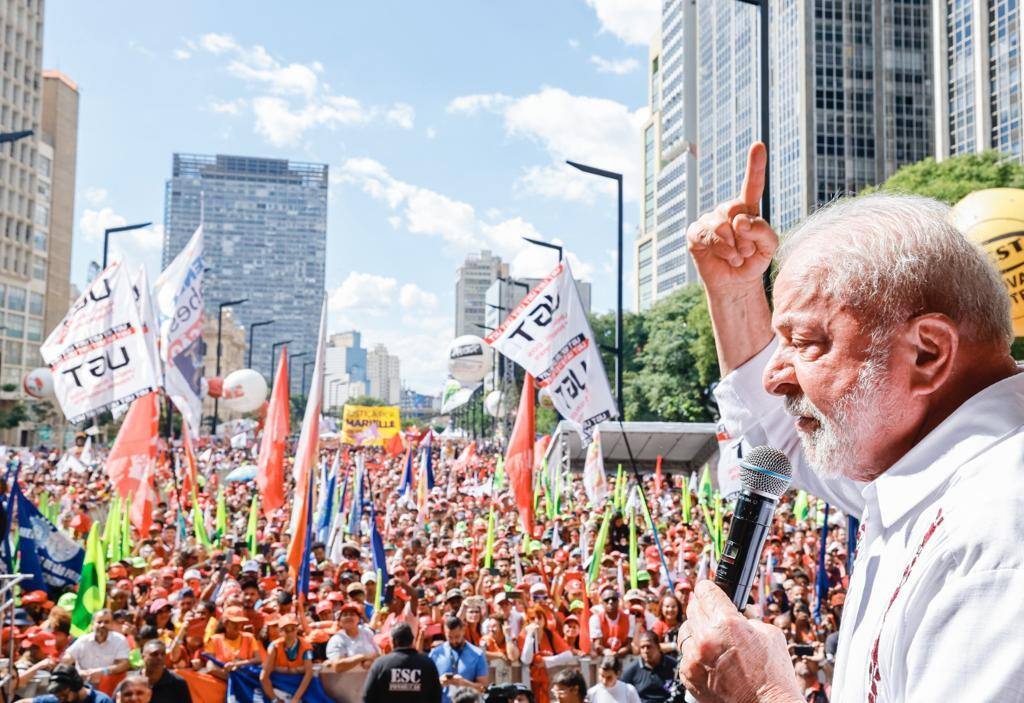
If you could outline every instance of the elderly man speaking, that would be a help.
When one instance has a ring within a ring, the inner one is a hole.
[[[997,701],[1024,700],[1024,378],[1010,355],[1011,328],[1007,293],[996,271],[950,222],[948,207],[927,198],[880,194],[841,200],[810,216],[778,246],[777,236],[758,213],[767,157],[763,144],[751,147],[742,194],[700,218],[687,231],[689,249],[705,285],[723,377],[716,391],[724,422],[732,434],[785,451],[794,464],[794,482],[862,520],[862,530],[840,630],[832,699],[845,702],[970,700]],[[688,604],[679,675],[700,701],[802,701],[783,635],[773,626],[744,619],[717,586],[703,581]],[[778,266],[772,310],[762,288],[762,277],[775,256]]]

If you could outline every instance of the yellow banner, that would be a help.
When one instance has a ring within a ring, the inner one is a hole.
[[[366,406],[344,405],[342,428],[342,443],[359,446],[383,446],[384,442],[400,432],[401,428],[400,413],[399,407],[393,406]]]

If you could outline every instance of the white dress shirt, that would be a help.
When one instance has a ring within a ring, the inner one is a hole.
[[[794,484],[861,519],[862,528],[841,622],[832,696],[833,702],[930,702],[944,700],[997,701],[1024,700],[1024,372],[987,387],[964,403],[880,477],[866,485],[845,479],[825,480],[814,474],[804,459],[792,417],[784,411],[782,399],[765,392],[760,377],[775,347],[775,341],[721,382],[715,392],[728,431],[754,445],[766,444],[784,452],[794,464]]]

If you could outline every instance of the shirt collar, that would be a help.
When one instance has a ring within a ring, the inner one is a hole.
[[[988,448],[1004,436],[1024,425],[1024,373],[1017,373],[984,389],[967,400],[884,473],[865,487],[863,493],[868,505],[877,504],[879,518],[887,530],[949,480],[958,468]]]

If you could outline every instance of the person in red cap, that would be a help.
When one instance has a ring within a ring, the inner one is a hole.
[[[292,674],[303,673],[303,678],[292,696],[292,701],[301,701],[313,677],[313,652],[309,643],[299,635],[299,619],[294,615],[289,614],[281,617],[278,622],[283,635],[271,643],[264,661],[260,678],[261,686],[267,700],[273,701],[277,698],[271,680],[271,674],[276,673]]]
[[[22,606],[30,618],[37,624],[41,624],[46,618],[48,611],[55,605],[48,597],[46,591],[40,590],[35,590],[22,595],[21,600]]]
[[[50,678],[50,671],[56,663],[56,638],[49,632],[38,626],[33,626],[24,631],[21,641],[22,654],[16,663],[17,679],[15,683],[15,693],[17,699],[30,698],[45,694]]]

